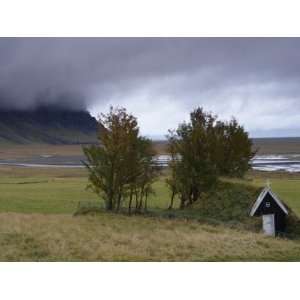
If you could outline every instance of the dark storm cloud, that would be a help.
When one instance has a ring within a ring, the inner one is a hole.
[[[215,110],[222,115],[238,113],[244,123],[255,130],[260,125],[259,121],[254,124],[250,114],[256,112],[268,117],[277,113],[275,108],[279,106],[287,113],[291,112],[296,122],[299,118],[300,98],[300,58],[300,39],[294,38],[89,38],[0,38],[0,106],[25,109],[48,103],[61,105],[76,109],[88,107],[100,107],[109,102],[127,104],[131,101],[135,105],[145,97],[158,105],[165,99],[171,105],[191,108],[196,105],[202,105]],[[260,110],[255,108],[259,104]]]

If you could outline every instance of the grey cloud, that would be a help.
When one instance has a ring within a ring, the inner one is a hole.
[[[245,109],[252,113],[261,111],[260,118],[269,113],[277,114],[276,110],[264,108],[275,103],[292,103],[293,108],[283,105],[285,111],[300,115],[300,53],[300,38],[295,38],[0,38],[0,107],[27,109],[37,105],[58,104],[75,109],[94,107],[104,105],[108,102],[138,101],[138,96],[145,95],[158,104],[161,98],[168,98],[171,105],[176,103],[191,109],[196,105],[212,108],[222,115],[233,113],[240,114],[245,125],[250,124],[250,129],[256,127],[246,118]],[[260,104],[264,106],[256,110],[254,106]]]

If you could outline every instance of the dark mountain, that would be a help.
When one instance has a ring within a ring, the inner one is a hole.
[[[6,109],[6,110],[0,109],[0,143],[18,143],[22,144],[35,143],[62,144],[89,143],[94,143],[96,140],[97,123],[95,118],[90,115],[88,111],[74,111],[52,106],[48,106],[46,107],[39,107],[33,110],[27,111]]]

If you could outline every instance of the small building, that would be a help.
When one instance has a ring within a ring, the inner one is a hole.
[[[262,224],[263,230],[265,234],[270,236],[274,236],[279,233],[285,231],[286,223],[286,217],[288,214],[288,209],[278,197],[272,192],[270,187],[265,187],[262,191],[252,207],[250,212],[250,216],[262,216]]]

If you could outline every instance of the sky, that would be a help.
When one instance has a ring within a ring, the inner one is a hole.
[[[179,123],[189,118],[189,113],[198,106],[217,115],[223,120],[235,117],[253,137],[300,136],[300,38],[0,38],[0,109],[32,109],[40,105],[53,104],[72,109],[87,109],[95,116],[108,111],[110,105],[124,107],[138,118],[142,134],[157,138],[164,137],[168,130],[176,128]]]

